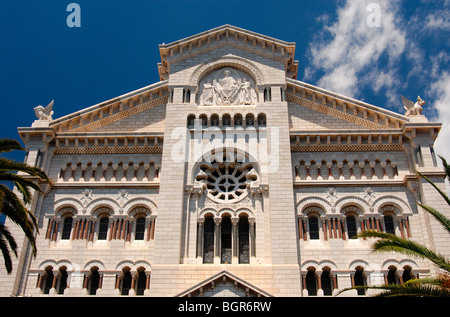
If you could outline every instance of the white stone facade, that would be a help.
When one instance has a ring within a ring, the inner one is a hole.
[[[51,185],[41,184],[46,194],[36,194],[30,207],[38,219],[37,256],[33,257],[19,229],[12,230],[20,245],[19,256],[14,262],[14,274],[7,275],[0,269],[1,295],[60,296],[326,296],[357,283],[378,284],[395,279],[399,282],[412,276],[428,276],[437,272],[431,263],[392,253],[370,253],[371,239],[349,239],[354,233],[369,229],[394,232],[424,244],[445,255],[450,255],[449,239],[437,223],[415,204],[418,200],[450,215],[450,209],[430,185],[418,177],[419,170],[444,188],[444,175],[437,165],[432,146],[441,126],[420,115],[405,116],[309,85],[296,79],[297,63],[294,59],[295,44],[275,39],[229,25],[225,25],[173,43],[160,45],[162,61],[157,65],[162,81],[57,119],[36,121],[30,128],[18,128],[28,153],[26,163],[43,168],[52,180]],[[357,296],[356,290],[341,296]]]

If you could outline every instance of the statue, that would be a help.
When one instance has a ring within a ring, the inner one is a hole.
[[[200,101],[201,105],[205,105],[209,106],[213,104],[213,87],[211,83],[212,82],[205,82],[203,85],[203,92],[200,98]]]
[[[35,113],[38,119],[41,120],[52,120],[52,116],[54,112],[52,110],[54,102],[54,100],[52,100],[45,108],[40,105],[34,108]]]
[[[231,68],[227,67],[206,78],[202,85],[202,89],[199,96],[200,105],[206,106],[217,105],[249,105],[254,104],[257,100],[256,92],[252,84],[245,75]]]
[[[234,78],[230,76],[231,74],[230,70],[226,69],[224,72],[224,77],[217,82],[215,79],[213,82],[213,86],[215,93],[216,91],[216,96],[218,104],[229,105],[235,100],[238,94],[240,87],[238,83]]]
[[[255,91],[251,89],[251,85],[249,81],[245,78],[244,78],[242,83],[241,86],[241,90],[240,103],[243,104],[248,105],[252,104],[252,100],[256,100],[256,93]]]
[[[423,106],[427,103],[423,100],[422,100],[420,96],[417,97],[417,99],[416,103],[413,102],[402,96],[401,96],[404,107],[406,111],[405,115],[407,116],[414,115],[420,115],[422,114]]]

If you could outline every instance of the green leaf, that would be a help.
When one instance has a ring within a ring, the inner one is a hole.
[[[417,172],[418,174],[419,175],[432,185],[439,193],[442,196],[449,206],[450,206],[450,200],[448,196],[447,196],[445,192],[444,192],[439,188],[438,188],[436,184],[427,177],[422,174],[423,173]]]
[[[382,232],[374,231],[366,231],[357,235],[360,237],[372,237],[381,238],[372,245],[373,252],[387,252],[392,251],[401,253],[416,257],[428,259],[444,270],[450,272],[450,264],[445,257],[441,255],[436,253],[424,246],[409,239],[402,238],[392,234]]]
[[[335,295],[337,296],[344,292],[351,290],[365,289],[366,290],[371,289],[380,290],[384,290],[384,291],[371,296],[374,297],[449,297],[450,293],[447,289],[435,286],[422,283],[406,283],[404,284],[386,284],[378,286],[357,286],[341,290]]]
[[[444,215],[433,208],[422,204],[418,203],[418,205],[427,211],[435,217],[443,226],[450,234],[450,219],[446,218]]]

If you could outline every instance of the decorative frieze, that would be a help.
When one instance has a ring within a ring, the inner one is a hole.
[[[114,105],[110,105],[107,111],[109,115],[105,117],[105,113],[104,109],[101,109],[98,115],[98,120],[88,123],[84,125],[80,124],[80,121],[77,122],[78,128],[73,128],[73,120],[68,123],[70,132],[78,133],[91,131],[98,128],[103,126],[142,112],[148,110],[157,106],[168,102],[168,95],[152,100],[150,100],[137,106],[133,106],[132,101],[131,101],[129,109],[124,110],[120,111],[121,105],[117,108],[118,112],[114,113]],[[59,131],[62,132],[63,126],[61,123]]]
[[[405,147],[401,144],[347,144],[325,145],[314,145],[291,145],[291,152],[370,152],[393,151],[404,151]]]
[[[313,160],[309,161],[301,160],[299,163],[294,165],[294,181],[311,180],[371,180],[394,179],[399,177],[397,162],[393,162],[390,160],[381,161],[377,159],[372,161],[367,159],[361,162],[356,159],[354,160],[344,160],[340,161],[336,160],[329,161],[323,160]]]
[[[160,165],[153,162],[148,163],[140,162],[141,163],[127,162],[110,163],[97,162],[96,164],[91,162],[85,163],[78,162],[78,163],[67,162],[66,165],[61,168],[58,179],[58,182],[138,182],[159,182]],[[123,195],[117,198],[123,199]],[[86,200],[89,198],[86,195]]]
[[[366,118],[355,115],[355,110],[351,113],[347,112],[348,108],[348,104],[344,102],[342,104],[342,111],[337,109],[335,106],[336,103],[332,103],[331,106],[326,105],[326,102],[321,102],[316,98],[316,94],[312,92],[311,100],[307,99],[306,90],[303,90],[302,98],[291,94],[287,94],[287,101],[292,102],[329,115],[348,121],[360,126],[365,127],[369,129],[380,130],[384,130],[390,128],[390,127],[387,115],[384,124],[377,122],[378,114],[375,113],[372,117],[373,121],[367,119],[367,112],[365,115]],[[394,124],[395,128],[400,128],[400,124],[397,120]],[[358,113],[356,106],[354,106],[356,113]]]

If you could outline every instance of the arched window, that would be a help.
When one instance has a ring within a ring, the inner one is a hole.
[[[129,295],[129,292],[131,288],[132,280],[131,269],[128,267],[124,267],[126,268],[123,268],[122,272],[121,291],[121,295]]]
[[[107,235],[109,224],[109,219],[108,217],[104,217],[100,219],[99,227],[98,240],[105,240],[107,239]]]
[[[203,257],[203,263],[213,263],[214,259],[214,225],[215,227],[214,221],[212,216],[208,216],[205,220],[204,226],[204,230]]]
[[[384,215],[384,224],[386,233],[395,234],[395,229],[393,216],[391,215]]]
[[[206,128],[207,127],[208,119],[206,114],[201,114],[199,117],[200,121],[201,119],[202,128]]]
[[[364,286],[366,285],[366,281],[363,268],[359,266],[358,268],[357,266],[354,276],[354,286]],[[364,289],[357,289],[357,294],[360,295],[365,295],[366,290]]]
[[[310,216],[308,220],[309,226],[310,240],[318,240],[319,238],[319,227],[318,218],[315,216]]]
[[[70,239],[71,232],[72,228],[73,219],[72,216],[67,216],[64,218],[63,225],[61,240],[66,240]]]
[[[331,296],[333,288],[331,274],[331,270],[329,267],[325,267],[322,272],[321,279],[321,285],[323,292],[325,296]]]
[[[197,229],[197,256],[202,257],[204,263],[215,263],[215,261],[225,264],[249,264],[251,257],[256,257],[255,244],[255,232],[256,228],[254,218],[250,218],[247,213],[243,213],[238,218],[232,218],[230,214],[226,213],[220,218],[214,218],[212,214],[205,215],[204,221],[199,222]]]
[[[265,127],[266,125],[266,117],[264,113],[259,113],[257,119],[258,123],[258,127]]]
[[[145,227],[146,219],[142,217],[136,219],[135,238],[135,240],[144,240]]]
[[[57,293],[60,294],[64,294],[64,291],[67,287],[67,278],[68,280],[67,268],[64,266],[59,269],[59,278],[58,289]]]
[[[94,267],[90,270],[91,272],[89,282],[89,295],[96,295],[97,291],[100,287],[100,276],[99,272],[98,267]]]
[[[235,114],[234,119],[234,125],[237,126],[241,126],[243,123],[243,119],[241,114]]]
[[[222,117],[222,126],[225,127],[230,126],[231,124],[231,115],[229,114],[224,114]]]
[[[239,218],[238,231],[239,229],[239,263],[246,263],[246,264],[250,263],[250,256],[249,225],[248,218],[247,216],[243,216]]]
[[[194,128],[195,124],[195,120],[196,118],[194,114],[190,114],[187,119],[187,124],[188,128]]]
[[[54,275],[53,271],[53,267],[49,266],[48,265],[45,269],[45,272],[43,276],[43,280],[41,286],[41,288],[43,292],[43,294],[49,294],[49,292],[53,285]]]
[[[308,292],[308,296],[316,296],[317,294],[317,283],[316,279],[315,268],[311,267],[309,267],[307,272],[305,280],[306,280],[306,288]]]
[[[255,120],[254,115],[252,114],[247,114],[246,117],[246,127],[254,126]]]
[[[405,283],[410,280],[413,279],[412,270],[412,268],[410,266],[406,266],[402,269],[404,270],[402,276],[402,282]]]
[[[389,269],[387,276],[387,284],[398,284],[397,272],[397,268],[394,266],[390,266]]]
[[[228,216],[222,218],[221,229],[221,263],[231,263],[232,261],[232,227],[231,218]]]
[[[350,239],[355,238],[357,234],[357,228],[356,219],[354,215],[350,215],[346,216],[347,229],[348,237]]]
[[[144,292],[146,288],[147,280],[147,276],[145,272],[145,268],[141,267],[142,268],[138,268],[137,273],[138,271],[136,290],[136,295],[144,295]]]

